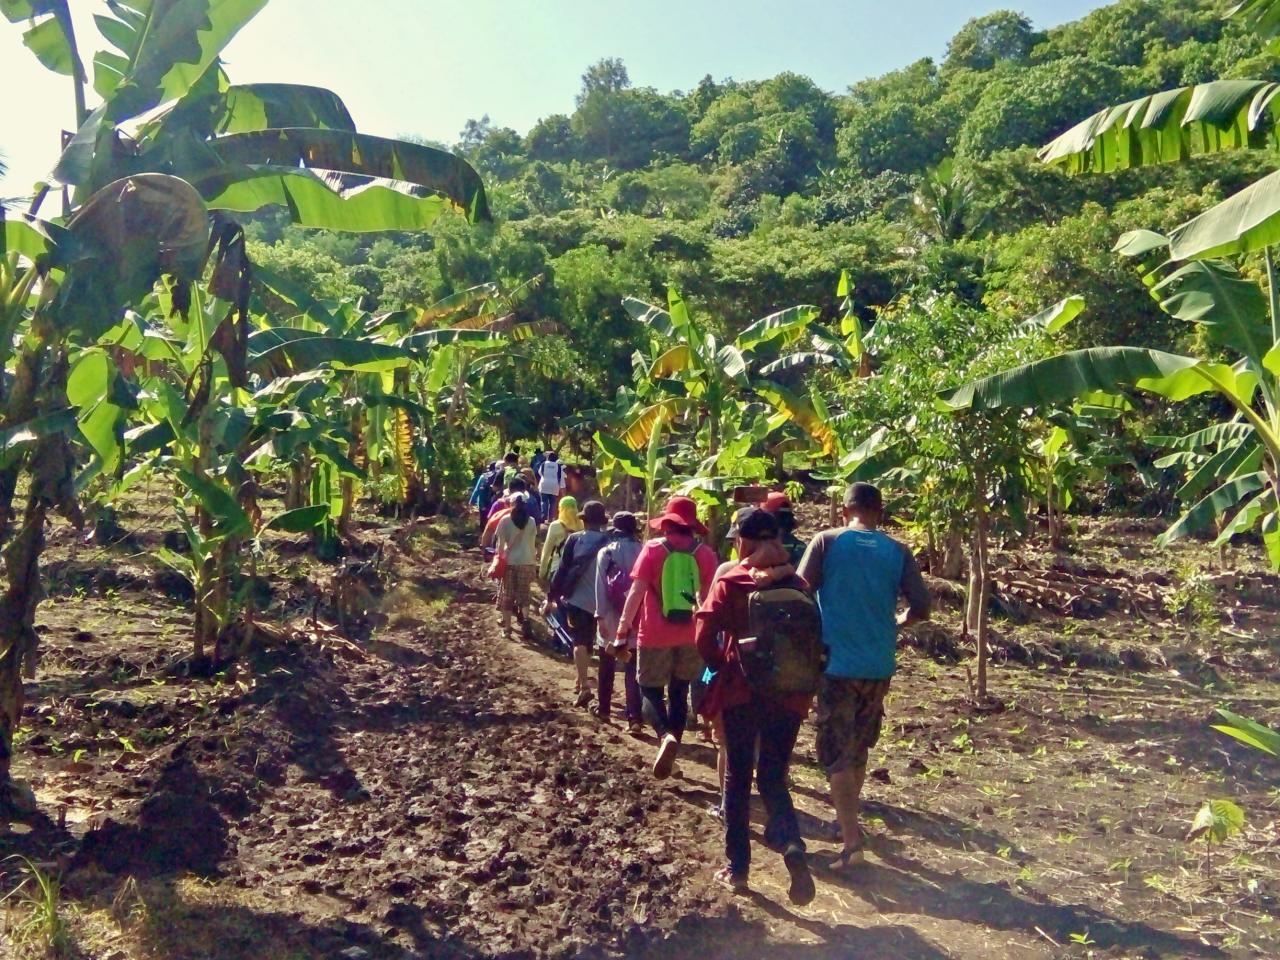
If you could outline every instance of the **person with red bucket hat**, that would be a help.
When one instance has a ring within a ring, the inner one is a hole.
[[[635,627],[637,639],[637,678],[643,697],[643,713],[661,741],[652,771],[658,780],[668,777],[673,767],[688,717],[688,689],[705,667],[695,645],[694,615],[712,582],[719,561],[714,551],[696,538],[709,532],[697,517],[696,503],[688,497],[672,497],[661,514],[650,521],[650,526],[661,535],[645,544],[632,569],[632,583],[618,627],[618,635],[625,636]]]

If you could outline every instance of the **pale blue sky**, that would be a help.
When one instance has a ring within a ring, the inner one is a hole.
[[[928,56],[941,57],[949,39],[968,18],[1002,8],[1020,9],[1042,28],[1074,19],[1103,4],[1092,0],[737,0],[651,0],[622,4],[588,0],[470,0],[455,3],[407,0],[274,0],[233,42],[226,55],[230,77],[239,82],[281,80],[327,86],[343,96],[362,131],[384,135],[415,134],[452,143],[468,118],[489,114],[493,122],[525,132],[540,116],[571,112],[582,69],[603,56],[623,57],[634,84],[666,90],[691,88],[703,76],[762,79],[787,69],[806,74],[826,89],[839,93],[852,83]],[[71,121],[69,81],[47,74],[20,44],[21,30],[0,20],[0,88],[8,94],[0,118],[0,147],[11,169],[0,185],[0,195],[23,193],[55,160],[59,129]],[[104,5],[98,0],[73,0],[87,62],[99,40],[89,16]]]

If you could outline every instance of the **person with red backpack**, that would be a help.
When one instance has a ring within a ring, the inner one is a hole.
[[[705,668],[695,645],[693,615],[711,583],[719,561],[714,551],[696,538],[709,532],[698,519],[695,501],[686,497],[670,498],[663,513],[649,522],[662,535],[645,543],[631,572],[633,580],[618,628],[619,635],[628,635],[634,627],[637,632],[637,679],[642,691],[644,714],[661,742],[652,768],[656,779],[664,779],[671,774],[688,717],[688,694],[690,684]]]
[[[821,681],[826,656],[817,604],[807,595],[805,582],[796,577],[786,549],[782,546],[776,517],[766,510],[753,508],[738,513],[732,532],[740,561],[718,576],[696,618],[696,643],[701,656],[715,672],[703,708],[708,714],[719,713],[726,765],[723,789],[723,811],[727,865],[716,877],[739,893],[747,890],[750,862],[750,796],[752,782],[755,778],[768,815],[765,842],[782,853],[790,878],[789,898],[800,906],[813,901],[815,889],[788,784],[788,767],[799,731]]]
[[[625,664],[625,717],[629,732],[634,736],[642,731],[641,693],[636,679],[635,634],[618,634],[618,626],[632,582],[631,572],[642,549],[639,520],[633,513],[620,511],[612,517],[613,541],[601,550],[596,562],[595,580],[596,610],[600,648],[596,715],[607,722],[611,720],[613,694],[618,660]]]

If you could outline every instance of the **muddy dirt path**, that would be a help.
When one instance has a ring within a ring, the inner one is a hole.
[[[25,769],[47,811],[95,793],[104,797],[62,829],[50,822],[17,841],[40,858],[64,857],[84,936],[83,958],[330,958],[643,956],[684,960],[755,956],[788,958],[889,957],[1259,956],[1248,940],[1233,942],[1211,915],[1188,926],[1184,903],[1144,883],[1143,867],[1176,877],[1181,838],[1162,821],[1193,808],[1201,786],[1191,772],[1222,770],[1223,760],[1186,739],[1185,754],[1153,725],[1126,737],[1144,699],[1171,729],[1200,722],[1215,698],[1187,694],[1162,677],[1094,677],[1081,709],[1079,686],[1026,671],[1017,707],[1000,716],[975,716],[963,701],[961,672],[908,652],[890,706],[891,720],[867,790],[873,835],[867,864],[847,879],[824,872],[831,814],[808,727],[797,751],[792,781],[819,879],[817,900],[803,909],[789,905],[781,860],[760,845],[761,811],[757,810],[751,896],[732,898],[711,880],[722,858],[722,828],[707,812],[715,797],[714,754],[701,742],[689,743],[673,780],[656,784],[648,772],[655,741],[634,738],[572,707],[572,667],[539,630],[527,641],[505,642],[475,555],[439,529],[389,556],[388,621],[361,645],[333,640],[273,647],[248,668],[209,687],[172,678],[124,684],[136,697],[64,685],[56,661],[43,683],[64,728],[83,729],[86,715],[116,739],[157,741],[111,758],[35,743]],[[119,600],[85,597],[72,622],[53,620],[46,630],[89,657],[110,631],[84,631],[84,611]],[[1259,875],[1274,874],[1274,827],[1255,836]],[[1275,892],[1255,884],[1250,908],[1265,913]],[[1113,678],[1129,714],[1105,706]],[[142,614],[135,608],[119,627],[126,634]]]

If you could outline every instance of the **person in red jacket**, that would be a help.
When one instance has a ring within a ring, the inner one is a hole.
[[[755,590],[772,585],[805,589],[804,583],[795,576],[787,552],[780,542],[776,516],[756,508],[738,518],[735,524],[737,555],[745,559],[717,578],[696,617],[695,635],[698,652],[715,673],[706,698],[721,713],[727,761],[724,788],[724,816],[728,864],[716,877],[739,893],[747,889],[750,863],[750,794],[753,775],[768,813],[765,842],[782,852],[790,877],[789,899],[800,906],[813,901],[815,889],[788,784],[788,767],[801,724],[809,712],[812,696],[801,694],[773,698],[750,687],[740,659],[739,642],[749,628],[748,601]]]

